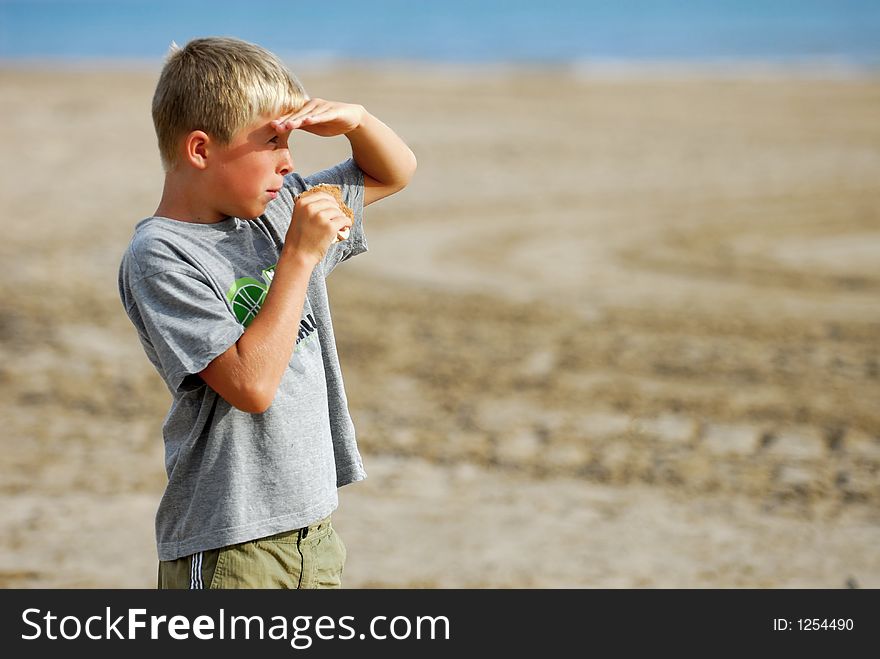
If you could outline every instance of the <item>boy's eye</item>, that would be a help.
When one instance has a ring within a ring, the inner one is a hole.
[[[277,144],[279,141],[279,136],[277,135],[275,136],[273,136],[269,141],[269,143]]]

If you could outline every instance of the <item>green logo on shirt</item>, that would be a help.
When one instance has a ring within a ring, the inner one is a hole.
[[[263,282],[250,277],[238,278],[227,291],[226,296],[230,303],[236,317],[241,324],[246,327],[253,321],[260,309],[266,296],[274,275],[275,265],[261,271]]]

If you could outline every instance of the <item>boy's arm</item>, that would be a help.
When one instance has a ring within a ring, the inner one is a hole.
[[[291,222],[269,291],[259,312],[236,343],[212,361],[200,374],[203,380],[230,404],[246,412],[263,413],[271,404],[294,349],[297,333],[289,328],[298,327],[312,270],[323,258],[339,230],[350,223],[330,194],[319,193],[295,203]],[[364,173],[364,206],[398,191],[407,185],[416,168],[415,156],[402,140],[387,126],[358,105],[312,99],[295,114],[271,123],[279,134],[300,129],[325,137],[346,135],[351,143],[353,158]]]
[[[271,404],[294,349],[297,335],[291,328],[299,325],[310,276],[315,266],[320,262],[338,231],[350,222],[332,196],[325,192],[307,197],[295,204],[291,224],[268,292],[259,312],[236,343],[212,361],[200,374],[203,380],[232,406],[252,414],[265,412]]]
[[[351,145],[353,158],[364,174],[364,206],[402,190],[411,180],[417,165],[415,156],[411,150],[393,130],[366,110],[363,106],[324,100],[315,98],[309,101],[297,112],[279,121],[276,130],[292,130],[299,129],[325,137],[345,134]]]
[[[409,183],[415,171],[417,164],[415,156],[411,150],[394,131],[376,117],[364,110],[364,120],[358,128],[345,134],[351,145],[353,158],[364,173],[364,206],[400,191]]]

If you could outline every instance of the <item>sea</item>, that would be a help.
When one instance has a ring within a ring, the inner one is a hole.
[[[880,69],[880,0],[441,0],[291,0],[271,2],[238,2],[223,0],[0,0],[0,60],[7,62],[57,61],[101,63],[161,62],[173,41],[180,45],[197,36],[218,35],[233,36],[260,44],[289,61],[329,62],[346,61],[388,61],[469,64],[584,65],[619,62],[765,62],[783,64],[818,64],[874,70]]]

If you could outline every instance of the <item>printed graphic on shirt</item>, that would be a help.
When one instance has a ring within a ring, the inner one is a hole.
[[[251,277],[238,278],[227,291],[226,296],[230,303],[237,319],[244,327],[248,327],[261,308],[273,280],[276,264],[263,270],[261,274],[263,282]],[[313,337],[317,327],[315,320],[310,312],[306,312],[305,317],[301,319],[296,341],[297,349],[302,341]]]
[[[244,327],[248,327],[259,311],[263,303],[274,276],[275,265],[261,271],[263,282],[253,278],[247,277],[237,279],[227,291],[226,296],[230,303],[237,319]]]

